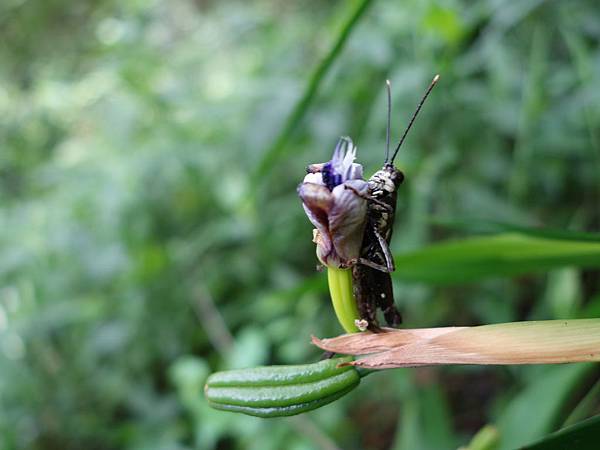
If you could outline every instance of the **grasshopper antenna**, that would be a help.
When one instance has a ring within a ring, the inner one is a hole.
[[[389,159],[390,141],[391,116],[391,84],[389,80],[386,80],[387,102],[387,115],[386,138],[386,146],[385,163],[387,164]]]
[[[424,103],[427,98],[439,79],[439,75],[435,75],[427,90],[418,105],[415,112],[412,117],[393,154],[391,160],[392,165],[396,156],[408,133],[412,126]],[[387,164],[387,157],[386,162]]]

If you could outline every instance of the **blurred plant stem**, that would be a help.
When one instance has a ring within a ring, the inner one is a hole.
[[[584,86],[594,83],[593,70],[590,63],[591,59],[585,42],[568,28],[563,26],[561,33],[564,39],[571,58],[581,85]],[[582,111],[587,132],[588,132],[590,146],[589,148],[590,158],[593,159],[596,170],[600,173],[600,142],[598,126],[598,122],[591,107],[590,103],[585,102],[582,107]],[[598,204],[600,201],[600,184],[596,184],[595,189],[591,190],[592,202]]]
[[[251,197],[255,195],[261,179],[269,173],[284,150],[290,138],[305,115],[317,92],[324,78],[343,49],[348,38],[373,0],[358,0],[351,5],[345,15],[347,18],[343,22],[329,51],[323,59],[314,70],[309,78],[303,93],[287,119],[282,129],[272,144],[265,152],[250,181]]]
[[[547,71],[548,47],[546,29],[540,24],[534,30],[531,45],[528,71],[523,80],[521,110],[518,118],[517,131],[514,149],[514,163],[512,172],[509,182],[509,192],[513,198],[518,199],[526,198],[526,194],[529,187],[531,170],[533,166],[533,159],[532,133],[543,109],[543,103],[545,99],[545,92],[544,88]]]
[[[234,344],[234,338],[215,304],[214,300],[206,288],[202,286],[197,286],[192,305],[198,319],[208,338],[215,349],[222,356],[232,349]]]

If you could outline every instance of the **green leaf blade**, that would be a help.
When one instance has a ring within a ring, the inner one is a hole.
[[[395,256],[396,276],[403,280],[442,285],[457,284],[476,281],[490,277],[513,276],[547,271],[555,268],[568,266],[587,267],[600,267],[600,242],[546,238],[516,233],[509,233],[490,236],[464,239],[435,244],[420,250]]]
[[[566,428],[560,430],[547,436],[540,440],[530,445],[523,447],[523,450],[593,450],[598,448],[598,439],[600,435],[600,416],[595,416]]]

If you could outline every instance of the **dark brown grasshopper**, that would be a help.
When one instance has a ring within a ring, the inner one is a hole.
[[[396,327],[402,323],[402,317],[395,305],[390,273],[395,270],[394,261],[389,247],[392,237],[397,199],[397,191],[404,179],[403,173],[394,166],[394,160],[425,101],[438,80],[440,75],[436,75],[418,105],[391,158],[389,156],[391,109],[391,90],[389,80],[386,85],[387,89],[388,109],[386,135],[386,155],[383,167],[368,180],[366,225],[359,257],[352,268],[353,288],[361,319],[357,325],[362,329],[367,328],[372,331],[380,331],[377,316],[377,309],[381,310],[388,326]]]

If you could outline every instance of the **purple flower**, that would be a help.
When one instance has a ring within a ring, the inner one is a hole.
[[[357,151],[350,138],[341,138],[336,146],[331,160],[326,163],[310,165],[307,169],[308,173],[297,189],[307,216],[316,228],[313,232],[313,240],[317,245],[317,256],[324,265],[340,268],[347,268],[358,258],[361,246],[366,219],[366,197],[368,193],[368,184],[363,178],[362,165],[353,162]]]

